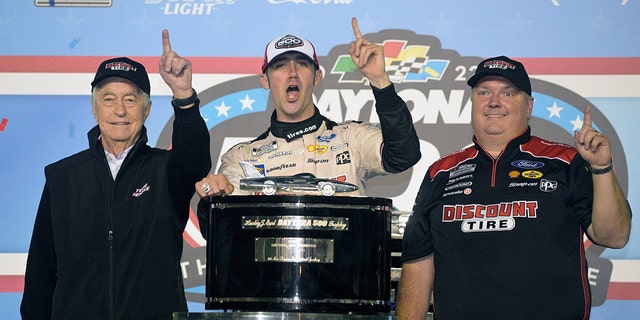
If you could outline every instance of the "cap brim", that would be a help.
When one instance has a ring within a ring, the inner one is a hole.
[[[474,74],[467,82],[467,83],[471,88],[475,87],[475,86],[483,77],[493,75],[502,77],[508,80],[508,78],[504,77],[504,75],[497,72],[490,71],[486,71],[479,74]]]
[[[317,63],[310,57],[305,53],[300,51],[294,50],[291,50],[280,53],[271,59],[268,63],[263,65],[262,70],[264,74],[268,68],[276,61],[282,56],[285,54],[292,53],[298,53],[305,57],[310,62],[315,65],[316,69],[319,69],[319,64]]]
[[[116,75],[106,75],[96,79],[93,80],[91,84],[92,90],[99,84],[105,80],[109,78],[118,78],[123,79],[128,81],[140,90],[146,93],[145,89],[140,87],[135,81],[135,80],[128,77],[123,76],[120,74]]]

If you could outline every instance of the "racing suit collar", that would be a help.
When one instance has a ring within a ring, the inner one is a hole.
[[[507,144],[505,148],[501,153],[501,155],[510,150],[517,149],[521,145],[527,143],[531,138],[531,129],[529,125],[526,130],[520,135],[514,138]],[[478,141],[474,134],[473,138],[473,142],[477,150],[483,151],[483,153],[488,154],[483,147]]]
[[[276,118],[276,113],[274,109],[271,118],[271,125],[270,129],[273,135],[279,138],[282,138],[289,142],[306,134],[317,131],[321,126],[324,119],[315,105],[314,108],[314,115],[307,119],[299,122],[291,123],[278,121]]]

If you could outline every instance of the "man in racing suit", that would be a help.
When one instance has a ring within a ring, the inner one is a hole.
[[[374,176],[401,172],[413,166],[420,158],[419,141],[406,103],[398,96],[385,70],[383,47],[363,39],[354,17],[352,24],[356,40],[350,44],[349,52],[357,68],[369,79],[376,101],[376,111],[380,120],[380,125],[352,121],[338,124],[321,115],[312,100],[312,88],[320,83],[322,75],[313,45],[308,40],[292,35],[279,37],[268,43],[265,52],[261,80],[264,88],[270,90],[275,109],[271,119],[271,125],[267,131],[252,141],[236,145],[223,155],[218,174],[211,174],[196,184],[196,189],[202,198],[220,194],[252,194],[253,192],[239,190],[239,182],[245,175],[239,162],[244,161],[251,163],[265,176],[289,176],[300,173],[311,173],[317,177],[337,180],[357,185],[360,190],[340,195],[364,195],[364,187],[366,180]],[[206,202],[201,201],[199,213],[201,226],[206,225]]]
[[[335,194],[344,195],[364,195],[364,182],[370,177],[404,171],[414,165],[420,158],[419,142],[407,105],[397,94],[385,71],[383,47],[363,39],[354,18],[352,24],[356,39],[348,48],[355,66],[369,79],[376,102],[376,111],[380,120],[380,125],[349,122],[338,124],[321,115],[313,103],[312,89],[321,82],[322,74],[314,47],[308,40],[292,35],[280,36],[266,45],[261,81],[264,88],[270,91],[270,99],[275,107],[268,130],[252,141],[238,144],[223,155],[218,174],[211,174],[195,184],[201,199],[197,211],[201,232],[208,241],[207,277],[213,281],[207,284],[207,290],[226,290],[241,299],[267,292],[272,283],[281,277],[293,291],[286,289],[273,293],[283,302],[270,306],[287,310],[307,310],[304,306],[316,297],[312,292],[323,292],[321,296],[333,301],[358,301],[349,296],[349,280],[342,279],[333,269],[339,263],[341,272],[358,274],[363,263],[356,252],[365,244],[336,245],[336,252],[350,252],[343,257],[336,257],[335,263],[285,263],[282,257],[299,254],[321,262],[319,255],[310,256],[310,250],[282,248],[269,264],[277,268],[299,267],[298,276],[287,276],[287,270],[276,276],[265,269],[265,264],[259,261],[255,263],[233,259],[232,256],[254,256],[254,252],[246,252],[241,240],[232,240],[224,235],[242,235],[230,231],[239,225],[226,221],[209,221],[209,196],[224,194],[248,195],[264,190],[248,191],[239,189],[241,179],[253,177],[257,170],[268,178],[275,176],[291,176],[301,173],[310,173],[318,178],[339,180],[359,186],[358,191]],[[284,236],[278,239],[272,238],[266,241],[309,241],[318,246],[317,252],[325,252],[323,241],[339,241],[293,238]],[[314,228],[314,236],[334,237],[321,231],[330,229]],[[384,237],[384,229],[371,229],[372,237]],[[250,283],[266,290],[252,290],[243,283]],[[301,275],[314,281],[301,281]],[[255,304],[247,307],[251,310],[260,306]],[[282,191],[301,193],[299,189]],[[353,289],[359,288],[358,283],[353,283]],[[255,245],[255,255],[261,249]],[[347,309],[358,308],[355,303]],[[295,290],[295,297],[287,296]],[[367,289],[369,297],[374,293]]]
[[[529,78],[521,63],[502,56],[485,60],[478,65],[476,73],[468,82],[471,88],[473,139],[474,145],[436,161],[428,170],[418,193],[412,215],[404,233],[402,258],[403,264],[396,306],[399,319],[424,319],[433,289],[434,312],[437,319],[588,319],[590,311],[590,294],[583,240],[584,233],[596,244],[616,248],[624,247],[629,238],[631,212],[612,170],[611,152],[607,137],[591,128],[590,106],[585,109],[584,125],[574,138],[576,147],[549,141],[531,135],[528,123],[533,105]]]

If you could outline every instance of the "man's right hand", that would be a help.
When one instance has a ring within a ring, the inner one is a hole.
[[[210,173],[208,176],[199,181],[195,183],[195,187],[196,191],[200,196],[202,198],[206,198],[212,196],[223,195],[227,195],[231,194],[234,190],[234,186],[230,183],[224,175],[220,173],[216,174]]]

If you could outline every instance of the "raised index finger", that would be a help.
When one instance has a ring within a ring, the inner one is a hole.
[[[172,50],[169,37],[169,33],[167,29],[163,29],[162,33],[162,37],[163,53],[167,53],[172,51]]]
[[[356,38],[358,40],[362,38],[362,35],[360,31],[358,25],[357,20],[354,16],[351,21],[352,25],[352,30],[353,28],[354,35]]]
[[[585,125],[592,126],[591,115],[591,105],[587,105],[584,112],[584,116],[583,125]]]

